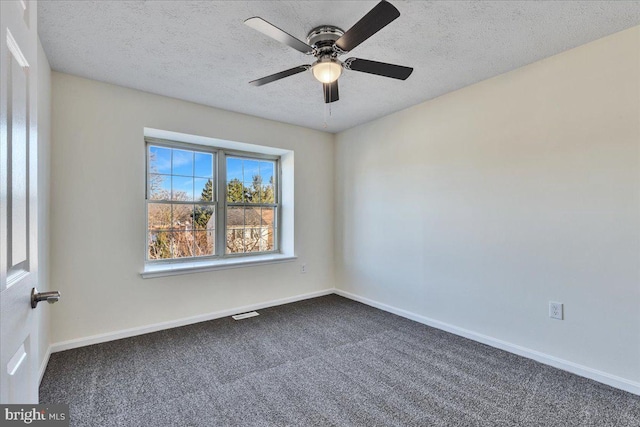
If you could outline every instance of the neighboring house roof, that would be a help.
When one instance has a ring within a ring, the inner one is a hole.
[[[274,208],[263,208],[257,207],[255,208],[251,207],[247,208],[237,207],[227,207],[227,227],[251,227],[268,226],[272,226],[274,221]]]

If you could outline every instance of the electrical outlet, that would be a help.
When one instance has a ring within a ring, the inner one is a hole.
[[[563,304],[558,302],[549,302],[549,317],[554,319],[563,320]]]
[[[300,271],[302,274],[307,273],[307,267],[306,263],[302,263],[300,267]]]

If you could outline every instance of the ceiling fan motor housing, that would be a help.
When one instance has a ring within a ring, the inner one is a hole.
[[[336,54],[334,47],[335,41],[339,39],[344,34],[343,30],[337,27],[329,25],[322,25],[311,30],[307,36],[307,43],[314,48],[314,55],[317,57],[323,56],[329,54]]]

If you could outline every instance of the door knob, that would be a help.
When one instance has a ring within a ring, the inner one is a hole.
[[[31,297],[31,306],[34,310],[36,308],[38,303],[42,301],[46,301],[50,304],[57,302],[61,296],[59,291],[55,291],[45,292],[39,293],[36,288],[32,288]]]

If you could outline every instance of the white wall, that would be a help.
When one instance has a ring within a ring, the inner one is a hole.
[[[54,72],[53,77],[51,220],[51,284],[63,294],[60,303],[52,307],[52,341],[56,343],[265,302],[327,289],[334,287],[333,242],[333,135],[190,103]],[[143,136],[143,127],[152,128],[295,150],[295,250],[300,259],[294,262],[143,280],[139,275],[143,268],[145,245],[145,147]],[[309,273],[300,274],[300,265],[305,262]]]
[[[37,80],[38,96],[37,114],[38,138],[38,290],[42,292],[51,290],[49,273],[50,269],[49,254],[50,176],[50,160],[51,156],[50,147],[51,121],[51,70],[46,56],[41,44],[38,39],[37,69],[38,73]],[[40,360],[38,366],[42,366],[46,362],[50,341],[50,309],[49,304],[41,303],[36,311],[38,326],[38,346]]]
[[[636,382],[640,378],[640,29],[636,27],[338,134],[336,141],[336,266],[339,288],[360,296]],[[547,315],[549,300],[565,303],[565,321],[550,320]]]

